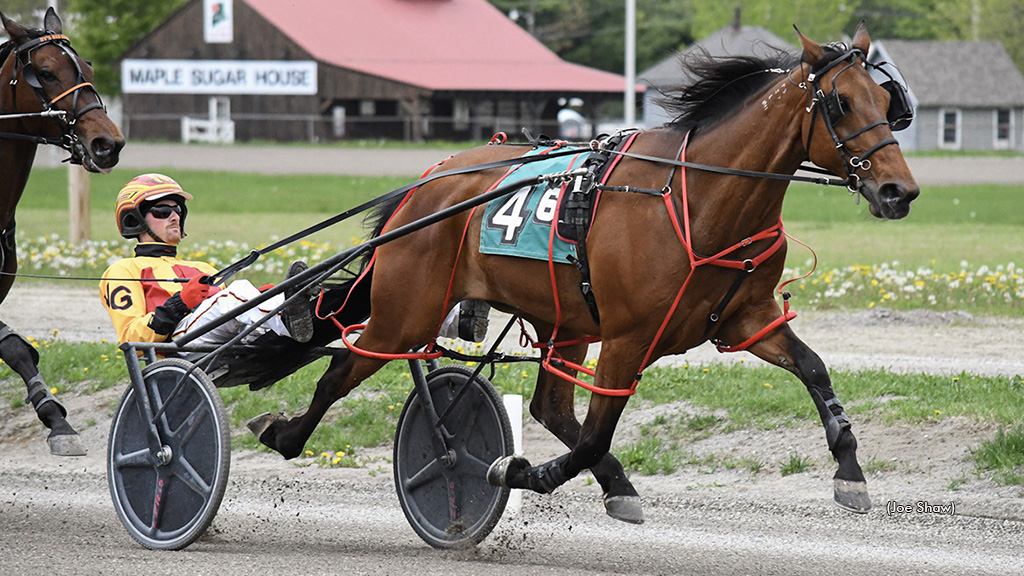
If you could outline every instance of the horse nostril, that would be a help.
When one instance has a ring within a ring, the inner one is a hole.
[[[908,191],[901,184],[893,183],[886,183],[881,186],[879,190],[879,200],[890,204],[902,201],[908,195]],[[906,200],[911,200],[912,198]]]
[[[98,158],[104,158],[117,155],[121,147],[112,139],[104,137],[97,137],[91,143],[91,147],[93,155]]]

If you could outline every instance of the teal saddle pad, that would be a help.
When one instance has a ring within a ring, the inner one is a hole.
[[[552,224],[556,222],[560,195],[565,187],[562,182],[533,184],[528,182],[539,175],[563,172],[581,165],[590,151],[585,148],[579,148],[580,154],[562,156],[515,166],[507,175],[502,184],[524,181],[524,186],[507,195],[486,204],[480,232],[480,253],[544,260],[549,260],[549,242],[552,238]],[[552,247],[552,260],[557,263],[569,263],[568,256],[576,257],[576,246],[560,238],[555,233]],[[547,150],[533,150],[524,156],[543,154]]]

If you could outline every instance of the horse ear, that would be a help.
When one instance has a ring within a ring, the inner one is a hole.
[[[852,43],[853,47],[859,50],[865,54],[868,54],[870,46],[870,38],[867,29],[866,20],[861,19],[856,29]]]
[[[44,28],[48,31],[57,34],[62,34],[62,23],[52,6],[48,8],[44,18]]]
[[[812,66],[818,63],[822,58],[824,54],[822,47],[802,34],[794,23],[794,28],[797,33],[803,49],[802,61]]]
[[[7,18],[7,17],[0,12],[0,17],[2,17],[2,22],[5,29],[12,40],[17,44],[23,43],[28,37],[28,31],[22,26],[16,22]]]

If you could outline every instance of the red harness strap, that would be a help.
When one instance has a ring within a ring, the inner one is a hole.
[[[548,349],[542,364],[544,369],[595,393],[610,396],[629,396],[635,393],[644,369],[650,362],[656,347],[663,337],[698,266],[707,265],[743,270],[751,272],[777,252],[783,246],[786,236],[781,218],[776,224],[733,245],[710,257],[700,257],[694,252],[690,241],[690,221],[685,169],[681,166],[681,188],[683,219],[679,218],[668,189],[662,196],[670,221],[681,244],[685,249],[690,265],[690,269],[647,351],[638,373],[631,387],[624,389],[611,389],[594,386],[568,374],[559,367],[563,366],[594,376],[595,371],[575,363],[566,361],[556,354],[555,348],[584,341],[593,342],[599,339],[581,339],[562,343],[550,342],[546,345],[534,344],[537,348]],[[788,299],[784,301],[784,314],[743,343],[731,347],[719,346],[720,351],[738,351],[746,349],[779,326],[795,317],[796,313],[789,310]],[[755,242],[775,238],[774,242],[757,256],[743,260],[727,259],[728,255]],[[561,319],[556,288],[554,284],[554,272],[549,251],[549,261],[557,315],[556,332]],[[688,138],[687,134],[680,152],[680,161],[685,162],[685,151]]]
[[[359,355],[373,358],[390,360],[395,359],[416,359],[427,360],[439,358],[443,353],[438,350],[434,350],[433,340],[425,352],[417,352],[393,354],[380,353],[364,350],[351,343],[347,338],[352,332],[364,329],[367,324],[357,324],[346,327],[341,324],[335,316],[347,305],[350,296],[356,285],[364,279],[373,267],[376,257],[376,249],[369,262],[356,279],[349,294],[338,309],[325,315],[321,315],[320,310],[324,293],[322,289],[313,313],[321,320],[330,319],[341,332],[342,343],[350,350]],[[400,210],[408,201],[413,193],[418,188],[412,188],[404,197],[387,221],[385,228],[394,218]],[[426,170],[421,178],[425,177],[453,157],[449,156]]]

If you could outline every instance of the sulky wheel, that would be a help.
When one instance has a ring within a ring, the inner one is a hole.
[[[117,514],[128,532],[146,548],[176,550],[184,548],[199,538],[212,522],[225,491],[230,463],[230,433],[221,397],[207,374],[186,361],[172,358],[154,362],[142,371],[144,384],[149,396],[148,412],[134,385],[128,388],[117,407],[111,427],[108,446],[108,482]],[[149,423],[161,411],[155,425],[156,440]]]
[[[430,414],[421,401],[419,388],[413,390],[407,400],[397,425],[393,462],[396,487],[401,506],[412,527],[423,540],[434,547],[449,548],[476,545],[493,530],[503,513],[510,489],[491,486],[486,479],[487,469],[494,460],[513,453],[513,439],[510,424],[500,396],[488,380],[479,374],[448,415],[442,428],[446,449],[438,444],[433,433],[433,422],[444,413],[472,376],[472,371],[462,366],[447,366],[433,371],[426,376],[435,414]]]

